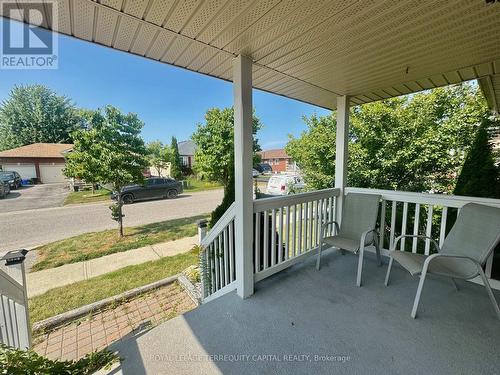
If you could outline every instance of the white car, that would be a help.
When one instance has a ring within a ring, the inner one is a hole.
[[[274,175],[269,179],[267,187],[267,194],[276,195],[287,195],[293,193],[305,188],[305,185],[301,177],[297,175]]]

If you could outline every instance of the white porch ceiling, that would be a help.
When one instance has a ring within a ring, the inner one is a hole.
[[[491,76],[492,83],[500,80],[500,3],[489,4],[481,0],[224,0],[58,0],[58,21],[53,30],[85,40],[226,80],[232,80],[231,59],[239,54],[250,56],[254,61],[254,87],[263,90],[331,109],[335,108],[337,95],[350,95],[354,105],[468,80]],[[493,84],[490,103],[498,102],[500,95],[500,84]]]

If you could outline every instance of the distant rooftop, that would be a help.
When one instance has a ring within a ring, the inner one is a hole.
[[[178,143],[179,154],[182,156],[194,155],[196,148],[196,147],[195,143],[191,140],[188,140],[179,142]]]
[[[21,157],[28,158],[59,158],[63,157],[65,152],[69,151],[73,148],[73,144],[47,143],[34,143],[34,144],[23,146],[16,148],[0,152],[0,157],[10,157],[17,158]]]
[[[290,158],[286,153],[284,149],[271,149],[273,150],[268,150],[259,152],[259,156],[260,155],[262,159],[275,159],[286,158],[284,159]]]

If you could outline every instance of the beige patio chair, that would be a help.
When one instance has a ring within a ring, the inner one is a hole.
[[[316,269],[320,270],[321,254],[324,244],[341,249],[342,253],[346,250],[355,254],[359,254],[357,277],[356,282],[357,286],[361,286],[361,282],[364,252],[365,247],[374,244],[376,249],[377,258],[380,265],[382,264],[378,242],[378,235],[376,229],[376,224],[380,199],[381,195],[350,193],[345,196],[344,200],[342,218],[340,228],[336,221],[330,221],[322,224],[320,235],[320,244],[317,259]],[[335,230],[334,235],[330,236],[325,236],[325,230],[330,224],[334,224]]]
[[[420,274],[420,279],[411,314],[412,319],[416,317],[418,306],[426,276],[429,273],[450,277],[458,291],[458,287],[454,279],[471,279],[479,275],[481,278],[498,317],[500,320],[500,310],[493,294],[487,278],[482,268],[500,240],[500,208],[471,203],[462,207],[454,225],[442,244],[442,248],[431,238],[421,235],[402,235],[396,239],[390,253],[390,259],[385,281],[385,285],[388,286],[393,261],[395,260],[413,276]],[[395,250],[398,242],[404,237],[416,237],[420,239],[429,239],[437,249],[437,253],[428,256],[420,254]]]

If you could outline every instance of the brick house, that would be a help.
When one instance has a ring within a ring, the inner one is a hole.
[[[37,178],[40,183],[56,183],[65,182],[67,178],[63,175],[62,171],[65,166],[65,154],[71,151],[73,144],[36,143],[0,152],[0,166],[3,171],[15,171],[19,173],[23,179],[28,179]]]
[[[274,150],[269,150],[258,152],[262,159],[262,163],[266,163],[270,165],[272,169],[273,173],[278,173],[290,171],[296,171],[296,165],[290,156],[287,155],[284,149],[272,149]]]

